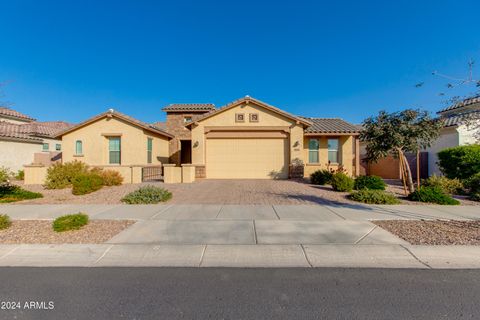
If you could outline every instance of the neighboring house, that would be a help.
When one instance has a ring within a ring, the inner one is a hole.
[[[72,125],[64,122],[39,122],[35,119],[12,109],[0,106],[0,166],[6,167],[15,172],[22,169],[23,165],[35,162],[36,156],[43,152],[47,160],[40,161],[50,161],[52,154],[61,152],[61,140],[52,138],[57,132]],[[38,159],[42,158],[40,154]]]
[[[442,110],[437,113],[444,122],[444,127],[440,130],[440,135],[436,142],[429,148],[427,150],[429,153],[429,175],[435,174],[439,175],[441,173],[437,163],[438,161],[438,152],[446,148],[472,144],[476,143],[475,134],[480,130],[478,126],[467,126],[467,118],[474,119],[478,122],[480,121],[480,96],[470,98],[466,99]]]
[[[262,179],[287,178],[292,175],[292,168],[301,166],[300,176],[307,176],[315,170],[329,168],[334,169],[341,166],[351,175],[359,175],[359,160],[358,131],[356,127],[340,119],[307,118],[295,116],[258,100],[247,96],[218,109],[212,104],[172,104],[163,109],[167,114],[166,122],[158,122],[150,125],[112,110],[92,118],[58,134],[55,138],[62,138],[63,146],[63,161],[80,160],[95,166],[148,166],[167,163],[182,164],[194,164],[197,178],[224,179]]]
[[[105,112],[58,133],[54,138],[61,138],[63,143],[62,162],[68,162],[78,160],[93,166],[110,167],[125,167],[127,171],[131,166],[158,166],[169,162],[169,141],[173,136],[160,128],[140,121],[112,109]]]

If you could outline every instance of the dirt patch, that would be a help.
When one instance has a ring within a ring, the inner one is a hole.
[[[414,245],[480,245],[480,221],[426,221],[422,220],[418,221],[388,220],[383,221],[371,221],[375,224],[405,240]]]
[[[52,231],[52,221],[36,220],[14,220],[9,228],[5,230],[0,230],[0,243],[5,244],[62,244],[66,243],[71,244],[88,244],[103,243],[110,239],[135,222],[128,220],[92,220],[85,226],[78,230],[59,232]]]

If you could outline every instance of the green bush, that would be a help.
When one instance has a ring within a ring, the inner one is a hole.
[[[123,181],[123,177],[118,171],[110,170],[102,170],[99,175],[100,175],[103,181],[103,185],[106,186],[114,186],[121,185]]]
[[[412,201],[425,202],[430,203],[434,203],[442,205],[456,205],[460,204],[460,202],[448,195],[443,192],[441,188],[437,187],[420,187],[408,196],[408,199]]]
[[[135,191],[130,193],[122,199],[122,202],[129,204],[153,204],[166,201],[171,199],[172,195],[169,191],[163,188],[156,187],[152,186],[146,186],[142,187]]]
[[[445,175],[447,177],[452,179],[457,178],[461,180],[465,180],[480,172],[480,145],[465,145],[467,146],[462,146],[444,149],[438,153],[439,165],[441,170]]]
[[[359,190],[365,189],[374,190],[385,190],[386,186],[386,185],[382,178],[377,176],[371,175],[373,176],[360,176],[356,177],[354,185],[354,189]]]
[[[450,179],[444,176],[442,176],[432,175],[427,179],[422,182],[422,185],[428,187],[439,187],[444,193],[449,194],[457,194],[462,193],[463,188],[463,184],[462,183],[459,179],[455,178],[456,179]]]
[[[8,183],[11,175],[11,173],[9,169],[5,167],[0,167],[0,184],[3,184]]]
[[[470,195],[470,200],[471,200],[475,201],[480,202],[480,192],[476,193],[474,193]]]
[[[74,178],[72,185],[72,194],[77,195],[83,195],[91,193],[96,191],[102,188],[103,184],[103,180],[101,176],[95,173],[90,172],[88,173],[80,174]]]
[[[25,190],[18,186],[6,184],[0,186],[0,203],[8,203],[13,202],[30,199],[41,198],[44,196],[40,193],[32,192]]]
[[[18,170],[17,174],[15,176],[16,179],[19,180],[24,180],[24,170]]]
[[[382,190],[375,190],[363,189],[358,191],[352,192],[349,196],[349,198],[355,201],[370,204],[398,204],[401,202],[392,194],[386,192]]]
[[[480,172],[471,177],[465,181],[465,187],[467,187],[469,189],[470,193],[480,193]]]
[[[6,229],[10,227],[11,225],[11,221],[9,216],[5,214],[0,214],[0,230]]]
[[[66,215],[65,215],[58,218],[54,220],[52,226],[54,231],[59,232],[67,231],[72,230],[77,230],[84,226],[88,224],[89,220],[89,219],[88,215],[81,213],[76,214]]]
[[[72,162],[68,162],[63,164],[59,163],[55,164],[49,168],[48,167],[45,187],[48,189],[61,189],[72,186],[73,180],[79,175],[88,173],[88,169],[87,165],[82,162],[78,161],[74,161]]]
[[[314,172],[310,175],[310,181],[312,184],[321,185],[330,184],[333,173],[328,170],[324,169],[320,170],[318,170]]]
[[[343,192],[348,192],[352,190],[354,186],[354,179],[353,179],[345,174],[340,172],[333,174],[331,181],[331,183],[333,190]]]

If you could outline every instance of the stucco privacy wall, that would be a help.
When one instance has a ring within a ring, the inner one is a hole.
[[[440,132],[440,136],[431,147],[426,150],[429,152],[428,169],[429,167],[429,175],[435,174],[440,175],[441,173],[437,164],[438,160],[437,153],[442,150],[446,148],[452,147],[459,146],[459,134],[456,127],[449,127],[443,128]]]
[[[0,165],[9,169],[14,172],[16,172],[23,169],[23,165],[30,164],[34,161],[34,154],[42,151],[42,143],[32,143],[0,140]]]
[[[307,177],[311,175],[314,171],[322,169],[327,169],[328,159],[328,139],[335,138],[339,138],[339,163],[330,165],[330,168],[337,169],[339,164],[342,164],[349,175],[355,175],[353,162],[354,160],[354,154],[353,150],[355,149],[355,139],[351,136],[307,136],[304,138],[303,149],[303,157],[305,165],[304,176]],[[309,151],[308,147],[310,138],[319,140],[319,162],[314,164],[308,163],[309,155],[308,157]]]
[[[254,102],[244,103],[219,113],[198,123],[198,125],[193,125],[192,132],[192,163],[196,165],[205,165],[205,150],[206,144],[205,127],[278,127],[280,128],[290,127],[290,157],[296,158],[302,156],[303,139],[299,138],[303,135],[303,127],[300,125],[296,125],[296,122],[272,111],[256,105]],[[252,112],[259,115],[259,122],[249,122],[249,116]],[[245,115],[245,122],[236,122],[235,113],[241,113]],[[298,146],[293,147],[293,144],[298,141]]]
[[[151,165],[159,165],[162,163],[168,163],[168,138],[158,134],[148,131],[117,118],[103,118],[65,134],[62,138],[62,154],[63,162],[78,160],[93,166],[109,165],[108,136],[121,136],[121,166],[142,165],[147,165],[147,138],[153,138],[152,151],[152,161]],[[79,156],[75,154],[76,142],[78,140],[82,141],[83,151],[83,155]]]

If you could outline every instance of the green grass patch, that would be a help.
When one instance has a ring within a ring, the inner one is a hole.
[[[72,230],[77,230],[84,226],[88,224],[89,220],[89,219],[88,215],[81,213],[76,214],[66,215],[65,215],[58,218],[54,220],[52,226],[54,231],[58,232],[62,232]]]
[[[11,225],[11,221],[9,216],[5,214],[1,214],[0,217],[0,230],[6,229],[10,227]]]
[[[129,204],[156,204],[156,203],[168,201],[172,196],[171,192],[163,188],[151,186],[142,187],[135,191],[130,193],[122,199],[122,202]]]
[[[7,203],[25,200],[32,199],[41,198],[44,196],[40,193],[32,192],[25,190],[18,186],[12,185],[0,185],[0,203]]]

